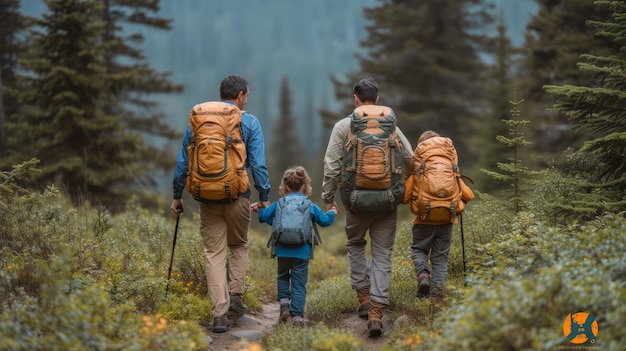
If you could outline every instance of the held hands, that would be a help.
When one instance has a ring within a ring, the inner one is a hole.
[[[326,211],[333,211],[335,214],[336,215],[340,213],[339,209],[336,203],[336,202],[333,201],[332,203],[326,203]]]
[[[251,203],[250,206],[251,211],[257,213],[259,208],[265,208],[269,207],[270,203],[269,201],[258,201],[260,202]]]

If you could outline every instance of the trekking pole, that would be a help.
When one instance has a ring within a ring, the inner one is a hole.
[[[170,278],[173,264],[174,251],[175,249],[176,242],[180,216],[183,212],[183,208],[184,207],[180,206],[176,209],[179,214],[177,216],[175,229],[173,241],[171,256],[169,265],[167,281],[165,293],[166,298],[167,297],[169,285]]]
[[[464,280],[465,282],[466,268],[466,262],[465,245],[463,225],[463,218],[462,213],[460,216],[459,214],[460,221],[461,239],[462,249],[463,269],[464,276]]]

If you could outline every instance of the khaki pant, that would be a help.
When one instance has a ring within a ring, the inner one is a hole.
[[[345,230],[347,237],[347,247],[352,288],[358,290],[370,287],[370,300],[383,305],[389,305],[389,287],[392,267],[391,256],[396,233],[397,209],[390,214],[382,216],[359,217],[346,210],[346,223]],[[366,255],[366,235],[368,231],[371,242],[371,262]]]
[[[250,209],[250,198],[241,196],[238,200],[227,204],[200,204],[200,233],[203,239],[206,264],[206,277],[209,297],[213,305],[212,313],[215,318],[227,314],[230,304],[229,294],[243,294],[243,286],[246,276],[248,253],[247,239],[251,216]],[[227,251],[231,251],[229,257]]]

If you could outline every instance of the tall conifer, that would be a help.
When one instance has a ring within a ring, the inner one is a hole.
[[[607,38],[598,37],[594,39],[595,30],[585,24],[587,20],[596,20],[605,21],[611,19],[611,12],[607,8],[594,6],[594,1],[584,0],[537,0],[538,9],[536,15],[527,23],[526,41],[524,47],[526,53],[522,62],[522,70],[519,75],[520,91],[526,98],[525,110],[527,119],[531,121],[530,137],[534,141],[534,149],[549,158],[559,159],[566,148],[570,146],[578,147],[586,137],[581,133],[572,133],[570,123],[564,113],[546,113],[546,108],[550,107],[553,101],[551,96],[547,95],[543,89],[543,85],[561,85],[566,83],[577,85],[598,86],[601,82],[595,76],[577,68],[580,53],[591,52],[604,56],[619,49],[618,44]]]
[[[19,53],[23,48],[23,42],[19,37],[23,32],[27,26],[28,21],[19,13],[20,0],[0,0],[0,156],[6,156],[7,137],[6,128],[6,122],[12,114],[17,111],[17,103],[8,93],[15,84],[15,75]]]
[[[596,6],[612,13],[613,21],[599,21],[591,20],[587,22],[600,30],[597,35],[602,41],[611,40],[615,43],[610,46],[614,50],[604,55],[595,52],[581,55],[582,60],[579,64],[579,69],[595,77],[600,86],[589,86],[570,84],[545,86],[546,91],[557,96],[552,109],[567,115],[575,130],[587,136],[578,153],[591,162],[590,169],[585,170],[591,187],[586,198],[587,205],[596,208],[600,211],[607,210],[617,212],[626,210],[626,79],[623,72],[626,67],[626,55],[622,49],[626,44],[626,4],[621,1],[597,1]]]
[[[453,138],[461,154],[465,151],[464,129],[460,127],[473,118],[485,107],[481,103],[483,96],[483,73],[486,65],[479,55],[490,43],[485,34],[494,22],[484,0],[387,0],[374,7],[365,9],[365,16],[370,22],[366,28],[368,35],[360,44],[367,50],[367,55],[359,56],[360,71],[349,74],[345,83],[336,84],[336,88],[351,93],[350,86],[357,80],[371,75],[380,85],[380,103],[391,106],[398,116],[398,124],[413,144],[417,141],[419,134],[425,130],[432,129],[443,135]]]
[[[9,140],[10,157],[3,161],[10,165],[35,156],[41,160],[42,173],[37,183],[43,185],[53,182],[61,183],[74,199],[87,199],[121,205],[128,194],[128,189],[153,184],[152,170],[166,162],[165,153],[151,144],[148,138],[159,137],[172,138],[176,135],[169,126],[161,121],[166,116],[151,113],[150,107],[155,104],[145,98],[146,94],[172,92],[181,89],[167,81],[166,76],[158,73],[142,62],[143,57],[138,46],[142,38],[139,34],[122,37],[122,22],[153,25],[162,21],[151,21],[138,6],[158,6],[158,1],[138,2],[91,0],[45,0],[48,10],[36,23],[28,39],[30,47],[21,60],[23,74],[20,79],[17,97],[22,109],[13,124]]]

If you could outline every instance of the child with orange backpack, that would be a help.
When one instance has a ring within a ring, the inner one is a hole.
[[[403,203],[411,203],[411,211],[415,216],[412,232],[412,250],[411,257],[416,271],[418,284],[417,293],[418,298],[431,296],[437,298],[443,298],[447,272],[448,257],[452,238],[453,225],[458,222],[458,217],[463,211],[466,203],[474,198],[472,191],[463,181],[458,165],[457,153],[450,138],[442,137],[434,131],[425,131],[420,137],[414,153],[414,161],[415,171],[407,180],[405,195]],[[432,271],[429,268],[429,254]],[[430,274],[432,272],[432,283]]]

